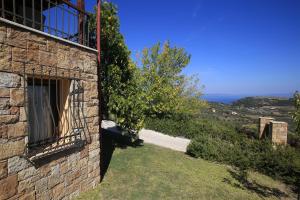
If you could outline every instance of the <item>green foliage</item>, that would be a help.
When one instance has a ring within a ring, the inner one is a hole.
[[[126,131],[130,133],[136,133],[143,127],[145,114],[153,116],[164,117],[175,113],[188,114],[197,114],[199,110],[204,104],[200,99],[200,90],[198,80],[194,77],[187,77],[181,74],[182,70],[189,63],[190,57],[183,48],[171,47],[169,42],[165,43],[162,48],[159,43],[148,49],[144,49],[141,63],[142,65],[139,70],[130,58],[130,52],[125,44],[124,39],[120,31],[120,24],[116,7],[111,3],[104,1],[101,6],[101,85],[102,89],[101,104],[104,117],[115,121]],[[90,21],[90,36],[92,43],[96,44],[96,16],[93,14]]]
[[[269,141],[253,139],[252,130],[250,130],[251,134],[243,133],[244,129],[237,127],[231,123],[224,122],[215,118],[204,118],[186,117],[176,116],[178,117],[161,119],[149,118],[146,119],[146,127],[158,131],[174,136],[183,136],[192,139],[192,141],[188,147],[188,153],[193,156],[202,158],[208,160],[220,162],[235,166],[242,170],[253,169],[276,178],[282,179],[289,183],[296,184],[300,169],[300,154],[295,148],[278,146],[275,149]]]
[[[169,135],[176,136],[182,136],[186,138],[193,139],[199,134],[204,134],[217,135],[222,133],[222,138],[236,137],[235,131],[235,127],[230,124],[220,121],[216,119],[202,118],[194,118],[193,116],[185,115],[175,115],[171,118],[165,118],[161,119],[148,117],[145,124],[146,128],[162,132]]]
[[[198,81],[194,77],[190,78],[182,75],[182,71],[188,64],[190,60],[190,56],[183,48],[171,47],[169,42],[166,42],[163,46],[159,43],[150,48],[145,48],[143,51],[141,61],[141,73],[143,78],[142,87],[146,94],[146,102],[148,108],[146,114],[153,117],[165,117],[170,116],[175,113],[192,112],[197,109],[199,113],[199,110],[204,103],[200,100],[201,93],[198,87]]]
[[[130,52],[125,44],[124,39],[120,31],[120,24],[116,7],[111,3],[104,1],[101,5],[101,77],[102,97],[101,95],[102,112],[105,118],[109,118],[116,121],[124,130],[130,133],[135,133],[142,128],[144,119],[144,113],[145,105],[143,99],[144,96],[140,87],[140,83],[138,78],[139,74],[137,67],[130,59]],[[94,13],[91,17],[90,25],[92,41],[95,43],[96,17]]]
[[[296,124],[296,130],[299,135],[300,135],[300,95],[298,91],[296,93],[295,91],[294,98],[294,105],[296,110],[293,114],[293,116],[292,116]]]
[[[229,141],[223,140],[218,137],[214,138],[210,136],[201,134],[192,141],[188,148],[188,152],[194,156],[203,158],[209,160],[221,162],[236,166],[243,170],[251,168],[273,177],[285,180],[286,182],[296,184],[297,178],[300,168],[300,159],[297,151],[294,148],[278,146],[275,150],[272,144],[264,141],[241,139],[238,141]]]

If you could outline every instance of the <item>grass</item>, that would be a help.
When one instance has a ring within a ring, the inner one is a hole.
[[[150,145],[135,148],[129,147],[125,149],[117,148],[114,152],[110,165],[102,182],[96,188],[81,195],[78,199],[98,199],[123,199],[121,200],[130,199],[190,199],[277,199],[279,198],[292,199],[296,198],[295,194],[285,185],[268,177],[255,172],[249,172],[247,178],[228,166],[214,163],[200,159],[195,159],[182,153]]]

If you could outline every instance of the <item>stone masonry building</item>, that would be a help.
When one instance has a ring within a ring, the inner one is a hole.
[[[88,45],[88,33],[84,32],[86,27],[83,1],[77,5],[73,5],[67,1],[55,1],[55,3],[46,0],[23,4],[14,0],[4,0],[5,5],[1,4],[0,16],[0,200],[5,199],[70,199],[82,192],[90,189],[100,182],[100,155],[98,82],[97,67],[97,51]],[[77,22],[69,21],[66,12],[62,19],[56,12],[54,20],[49,18],[54,15],[56,9],[69,9],[78,14],[73,17]],[[65,24],[61,23],[65,19]],[[61,27],[60,31],[56,27]]]
[[[286,145],[287,143],[288,124],[285,122],[274,121],[274,118],[266,117],[260,117],[259,120],[259,139],[269,138],[272,142],[274,144],[282,145]]]

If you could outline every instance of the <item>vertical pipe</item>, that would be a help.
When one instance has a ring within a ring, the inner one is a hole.
[[[35,102],[35,71],[36,70],[32,69],[32,74],[33,78],[32,79],[33,81],[32,86],[33,84],[32,89],[32,104],[34,111],[34,121],[33,119],[34,123],[33,135],[35,136],[36,130],[37,132],[39,128],[36,129],[36,128],[38,125],[36,122],[36,117]],[[34,142],[35,142],[37,138],[34,137]]]
[[[39,137],[36,137],[38,134],[40,130],[40,126],[39,122],[37,118],[37,113],[35,103],[36,105],[35,101],[36,99],[35,92],[35,68],[32,69],[32,73],[33,79],[32,77],[33,82],[33,86],[32,91],[33,91],[32,98],[32,105],[34,113],[33,115],[34,121],[34,129],[33,133],[34,137],[34,141],[33,142],[35,143],[39,141]]]
[[[71,40],[70,33],[70,15],[72,14],[68,13],[68,40]]]
[[[57,11],[58,13],[57,9],[58,9],[57,6],[58,8],[57,0],[55,2],[55,33],[57,37],[58,35],[58,21],[57,16],[58,14]]]
[[[32,0],[32,27],[35,28],[35,6],[34,1],[36,0]]]
[[[88,14],[87,16],[87,46],[91,47],[90,46],[89,39],[89,26],[90,18]]]
[[[60,113],[60,109],[58,103],[59,100],[58,95],[58,84],[57,69],[57,65],[55,69],[56,70],[55,75],[56,73],[55,78],[55,90],[56,96],[55,94],[56,100],[56,107],[58,115],[58,119],[59,117],[57,127],[57,131],[55,136],[57,137],[59,136],[60,126],[59,128],[59,123],[61,120]]]
[[[41,17],[40,22],[40,30],[43,31],[43,0],[40,1],[41,5],[41,8],[40,13],[41,11],[40,15],[40,19]]]
[[[76,13],[73,14],[74,19],[73,24],[73,33],[74,41],[72,42],[76,42]],[[78,35],[77,38],[78,40]]]
[[[23,25],[26,25],[26,7],[25,0],[23,0]]]
[[[4,0],[1,0],[2,6],[2,18],[5,18],[5,9]]]
[[[48,103],[48,108],[50,111],[51,118],[53,126],[50,133],[52,135],[49,137],[54,138],[52,137],[56,136],[56,122],[54,118],[53,111],[54,111],[52,106],[51,105],[51,78],[50,80],[51,74],[51,68],[48,72],[48,101],[49,105]]]
[[[63,8],[62,10],[62,38],[64,38],[64,12],[65,12]]]
[[[77,0],[77,7],[82,11],[78,11],[79,14],[78,19],[78,37],[79,41],[77,41],[81,44],[83,44],[84,36],[84,13],[82,12],[80,12],[85,10],[85,4],[84,0]]]
[[[48,0],[48,33],[51,34],[50,25],[51,27],[50,22],[50,1],[52,0]]]
[[[42,126],[43,128],[45,124],[44,121],[45,123],[44,116],[45,112],[44,114],[44,109],[43,94],[43,72],[44,74],[43,69],[43,65],[41,65],[41,77],[40,82],[41,80],[40,91],[40,96],[41,106],[42,122]],[[40,136],[39,139],[40,141]],[[46,127],[48,128],[48,126]],[[48,129],[46,130],[48,131]],[[40,129],[39,131],[41,131]],[[42,139],[44,139],[43,137]],[[48,136],[48,133],[47,134]]]
[[[100,58],[101,60],[100,53],[101,48],[100,46],[100,42],[101,26],[101,22],[100,24],[101,20],[101,0],[97,0],[97,21],[96,19],[97,23],[97,42],[98,58],[97,56],[98,60],[98,68],[100,68]],[[100,75],[99,73],[98,75]]]
[[[27,96],[26,87],[26,64],[24,61],[23,66],[23,85],[24,91],[23,89],[24,95],[24,109],[27,122],[28,120],[27,110],[28,102],[26,98]],[[27,135],[29,141],[30,126],[30,123],[29,122],[27,127],[26,131],[27,129]],[[28,44],[27,45],[28,47]]]
[[[85,28],[86,28],[85,24],[86,20],[85,16],[83,17],[82,30],[82,36],[80,37],[81,39],[81,44],[86,45],[85,40],[85,30],[86,32]]]
[[[98,83],[98,98],[99,102],[98,109],[99,134],[100,144],[100,149],[103,149],[103,140],[101,128],[102,118],[102,109],[101,105],[102,103],[101,98],[102,94],[101,89],[101,66],[100,62],[101,60],[100,53],[101,49],[100,44],[101,24],[101,0],[97,0],[97,9],[96,26],[97,30],[96,35],[98,55],[97,56],[98,65],[97,69]],[[104,180],[103,179],[103,174],[101,173],[100,177],[100,181]],[[100,165],[100,171],[102,171],[102,169],[103,165]],[[102,154],[100,155],[100,159],[104,159],[103,158]],[[103,160],[101,160],[100,163],[103,163]],[[102,151],[100,152],[103,153]]]
[[[16,22],[16,9],[15,0],[13,0],[13,21]]]

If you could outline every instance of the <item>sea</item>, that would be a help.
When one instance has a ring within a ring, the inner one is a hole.
[[[265,97],[280,97],[291,98],[292,96],[292,94],[289,93],[285,94],[268,94],[264,95],[246,94],[239,95],[229,94],[204,94],[201,98],[209,102],[214,102],[227,104],[231,104],[236,101],[243,98],[248,97],[256,97],[260,96]]]

